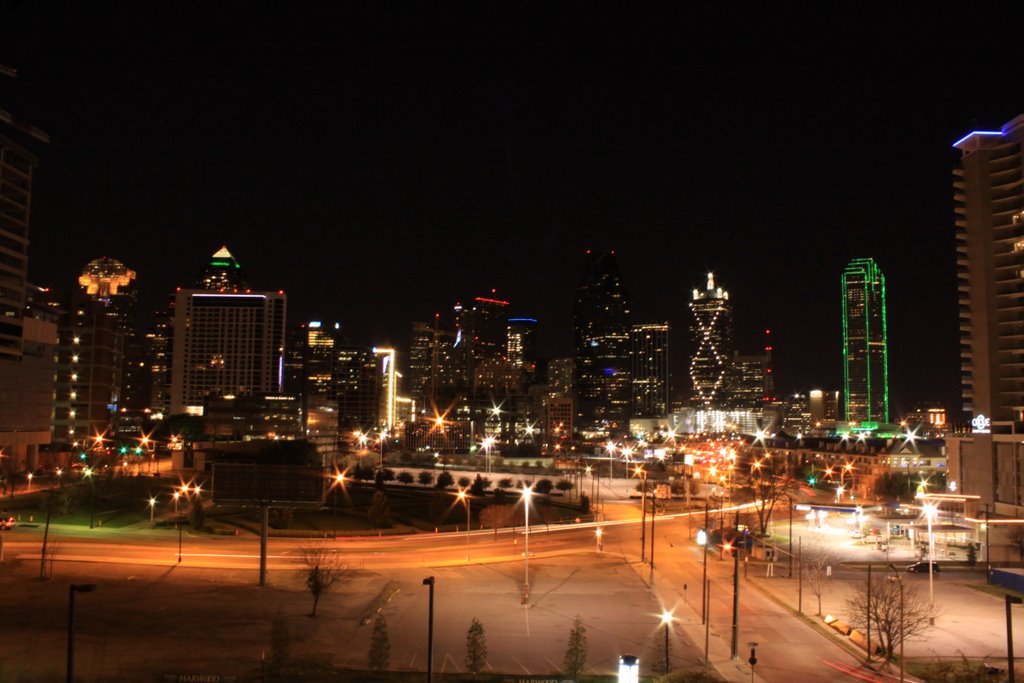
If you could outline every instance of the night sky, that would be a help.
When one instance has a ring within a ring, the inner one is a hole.
[[[90,259],[110,255],[137,271],[144,318],[178,287],[192,284],[204,260],[223,244],[239,259],[253,288],[287,291],[290,322],[313,318],[342,321],[356,342],[405,345],[410,324],[495,288],[517,314],[539,318],[541,352],[547,357],[572,355],[571,308],[586,248],[615,249],[637,320],[668,319],[674,324],[675,385],[685,384],[689,293],[711,271],[732,296],[739,350],[756,353],[764,328],[772,328],[779,393],[841,385],[839,272],[850,258],[874,256],[888,279],[891,392],[896,416],[918,401],[937,400],[959,409],[959,367],[951,173],[957,155],[950,144],[972,129],[994,129],[1024,111],[1017,17],[1008,15],[900,16],[859,5],[851,16],[814,17],[773,3],[770,13],[703,9],[663,15],[600,10],[588,4],[490,5],[469,14],[438,3],[418,12],[357,10],[317,13],[282,4],[277,12],[256,15],[247,4],[81,6],[7,1],[0,4],[0,64],[18,68],[19,79],[0,78],[0,106],[46,131],[53,141],[46,146],[0,128],[39,155],[31,232],[30,279],[43,286],[69,287]]]

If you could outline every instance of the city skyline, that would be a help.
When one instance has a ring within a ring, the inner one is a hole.
[[[27,4],[4,8],[0,63],[19,69],[18,79],[0,79],[0,106],[48,132],[50,144],[21,140],[41,159],[34,196],[29,280],[43,286],[65,287],[89,260],[109,255],[137,272],[141,316],[164,306],[175,289],[194,280],[196,264],[225,244],[246,270],[254,289],[286,290],[290,320],[338,320],[362,343],[408,347],[409,325],[494,288],[524,316],[538,319],[538,353],[546,358],[572,356],[571,306],[585,249],[616,249],[636,320],[667,320],[678,332],[689,327],[688,293],[714,271],[736,300],[737,350],[753,354],[765,329],[772,329],[777,393],[841,386],[837,272],[852,258],[871,256],[889,276],[892,412],[932,398],[959,410],[955,263],[949,178],[956,158],[952,143],[972,129],[996,126],[1024,109],[1022,98],[1005,90],[1009,65],[987,52],[984,62],[963,45],[955,51],[898,19],[880,43],[930,47],[928,63],[882,51],[869,59],[854,50],[854,35],[830,36],[831,47],[795,26],[772,31],[725,13],[698,15],[707,35],[681,44],[657,41],[615,55],[569,31],[555,16],[546,34],[487,33],[446,41],[401,13],[332,14],[329,31],[310,29],[319,17],[247,18],[246,30],[209,35],[187,17],[165,17],[166,36],[125,30],[141,17],[93,8],[54,16]],[[690,354],[684,335],[677,335],[671,364],[678,386]],[[211,10],[203,25],[236,20],[230,12]],[[641,45],[639,36],[625,28],[622,46]],[[190,28],[187,48],[175,39],[178,25]]]

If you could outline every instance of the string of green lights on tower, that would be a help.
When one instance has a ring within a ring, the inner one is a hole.
[[[856,258],[847,263],[841,277],[842,303],[844,392],[843,400],[846,421],[887,423],[889,413],[886,298],[885,277],[872,258]]]

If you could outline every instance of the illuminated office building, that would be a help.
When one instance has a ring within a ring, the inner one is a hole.
[[[884,424],[888,422],[888,367],[885,277],[874,260],[868,257],[850,260],[841,276],[842,304],[844,389],[843,393],[844,413],[847,422]]]
[[[174,335],[171,386],[171,408],[174,413],[202,414],[204,399],[208,396],[218,396],[279,392],[283,384],[286,300],[284,292],[254,292],[240,289],[244,282],[227,277],[238,273],[237,262],[221,265],[223,248],[215,254],[200,281],[201,285],[211,284],[219,287],[216,291],[204,288],[177,290],[174,304]],[[223,272],[220,278],[213,271],[219,268]]]
[[[713,272],[708,274],[705,290],[694,289],[690,306],[693,317],[691,328],[691,342],[694,350],[691,357],[690,370],[693,400],[698,407],[706,409],[718,407],[723,400],[726,388],[727,377],[734,354],[732,307],[728,292],[715,285]]]
[[[509,362],[522,376],[524,384],[531,384],[536,375],[538,358],[536,336],[537,320],[532,318],[509,318],[507,322],[507,357]]]
[[[954,436],[946,439],[950,486],[965,494],[979,495],[989,511],[1016,517],[1024,516],[1024,383],[1021,348],[1024,335],[1024,300],[1020,299],[1024,281],[1024,184],[1020,183],[1024,166],[1024,113],[996,130],[975,130],[953,144],[961,155],[953,177],[963,399],[972,433],[969,437]]]
[[[583,275],[577,290],[573,309],[577,410],[579,421],[577,428],[582,432],[594,434],[621,434],[627,431],[630,406],[630,380],[629,304],[627,292],[613,252],[595,252],[587,251]]]
[[[669,324],[665,323],[634,324],[631,329],[631,417],[664,417],[669,411]]]

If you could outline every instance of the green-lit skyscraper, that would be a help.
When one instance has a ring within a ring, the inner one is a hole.
[[[875,260],[869,258],[852,259],[844,269],[841,280],[843,315],[843,350],[845,419],[849,421],[884,423],[888,421],[888,383],[886,302],[885,279]]]

